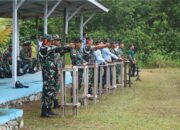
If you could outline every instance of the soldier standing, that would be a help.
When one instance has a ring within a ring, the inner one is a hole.
[[[130,48],[128,52],[128,58],[130,62],[131,66],[130,70],[130,74],[131,76],[135,76],[136,63],[135,56],[135,47],[132,43],[132,45],[130,45]]]
[[[88,64],[89,65],[94,65],[96,62],[96,57],[94,51],[97,49],[101,49],[107,47],[107,46],[106,44],[96,45],[96,46],[91,44],[93,44],[93,39],[89,37],[87,38],[86,39],[86,45],[83,49],[83,56],[85,60]],[[94,81],[94,72],[93,68],[90,68],[89,71],[89,84],[90,82],[88,89],[88,94],[92,94],[92,86],[94,85],[92,85]]]
[[[83,58],[83,54],[81,48],[82,42],[81,40],[77,38],[78,39],[74,39],[74,44],[75,48],[73,49],[71,49],[70,55],[71,57],[73,67],[74,66],[88,65],[87,64],[87,63]],[[82,69],[78,69],[78,87],[80,91],[81,88],[82,79],[83,73],[83,69],[81,68]]]
[[[11,68],[12,62],[12,47],[10,44],[9,46],[5,51],[3,54],[3,57],[4,69],[6,77],[12,77],[12,72]]]
[[[63,54],[56,53],[55,56],[56,57],[55,60],[55,64],[57,68],[57,73],[56,77],[57,75],[56,80],[56,95],[57,95],[59,91],[61,86],[60,87],[60,82],[62,82],[58,79],[61,79],[59,77],[61,76],[60,71],[61,69],[65,67],[63,59]],[[59,36],[60,35],[54,35],[53,38],[53,43],[52,41],[53,46],[61,47],[61,41],[59,40],[61,40]],[[58,104],[58,100],[57,97],[54,101],[54,105],[53,108],[55,109],[60,107],[59,102]]]
[[[67,52],[70,52],[70,47],[56,47],[51,45],[51,36],[47,35],[44,36],[43,44],[39,49],[40,61],[42,68],[43,85],[42,98],[41,116],[44,117],[51,117],[54,115],[56,115],[51,111],[51,107],[52,103],[56,98],[56,86],[57,68],[55,62],[54,62],[56,57],[55,54],[58,53],[63,54]]]
[[[111,50],[110,48],[111,53],[115,54],[119,59],[121,62],[123,60],[122,56],[121,52],[122,53],[120,49],[120,48],[117,47],[117,43],[113,42],[111,44]],[[117,64],[119,65],[116,65],[116,82],[119,83],[120,81],[119,82],[119,77],[121,70],[121,65]]]

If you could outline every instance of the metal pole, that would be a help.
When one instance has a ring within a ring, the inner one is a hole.
[[[36,47],[36,53],[37,51],[38,53],[39,43],[39,39],[40,41],[39,36],[39,17],[35,17],[36,29],[36,42],[37,40]],[[40,65],[39,60],[39,55],[37,52],[37,70],[39,70]]]
[[[67,8],[64,8],[64,43],[62,43],[62,45],[63,47],[66,43],[66,36],[68,33],[68,20],[67,22],[68,16],[68,12]],[[63,57],[64,64],[66,64],[65,61],[65,54]]]
[[[12,42],[13,46],[12,50],[13,48],[12,53],[12,78],[13,76],[12,83],[13,87],[15,87],[15,84],[17,80],[17,35],[18,37],[17,30],[18,30],[17,23],[17,0],[14,0],[13,3],[13,13],[12,11],[13,15],[13,27]]]
[[[68,9],[67,8],[64,8],[64,34],[66,36],[68,34]],[[66,37],[65,37],[66,38]],[[66,39],[65,39],[66,40]]]
[[[44,12],[44,34],[47,34],[48,32],[47,28],[48,20],[47,13],[48,15],[48,0],[45,1]]]
[[[19,44],[20,46],[20,40],[19,39],[20,35],[19,34],[20,30],[20,26],[18,16],[17,19],[17,57],[19,57],[20,51]]]
[[[81,14],[80,21],[80,37],[82,40],[83,36],[83,14]]]

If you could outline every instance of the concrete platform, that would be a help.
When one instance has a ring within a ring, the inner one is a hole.
[[[29,96],[33,94],[34,94],[38,93],[42,91],[42,73],[40,72],[38,72],[34,74],[27,74],[23,76],[18,77],[18,80],[24,85],[29,86],[29,88],[21,88],[17,89],[13,88],[12,83],[11,84],[12,79],[10,78],[0,79],[0,104],[1,104],[14,100]],[[66,75],[66,84],[68,84],[72,83],[72,78],[70,72],[67,72]]]
[[[23,110],[17,109],[1,109],[0,107],[0,125],[2,125],[8,122],[9,121],[10,121],[14,120],[18,118],[22,118],[23,116]]]

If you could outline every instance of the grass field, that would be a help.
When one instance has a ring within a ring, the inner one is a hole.
[[[133,83],[131,88],[117,89],[115,94],[107,94],[95,105],[91,104],[86,108],[81,106],[77,118],[73,118],[70,114],[70,109],[67,118],[62,118],[59,116],[49,119],[45,119],[40,117],[40,102],[29,103],[23,107],[24,111],[24,117],[25,125],[22,130],[180,130],[180,69],[153,69],[151,70],[143,70],[141,73],[141,77],[142,81],[140,82],[133,79]]]

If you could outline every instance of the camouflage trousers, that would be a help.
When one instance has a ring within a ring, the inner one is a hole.
[[[56,74],[57,74],[56,72],[58,71],[55,71],[49,68],[42,68],[43,78],[43,84],[42,97],[42,101],[41,99],[42,106],[51,106],[53,102],[53,101],[57,99],[56,94],[56,76],[57,78]]]
[[[79,91],[81,89],[81,85],[83,80],[83,69],[78,69],[78,85]]]
[[[94,68],[89,68],[89,82],[90,84],[94,83]]]

